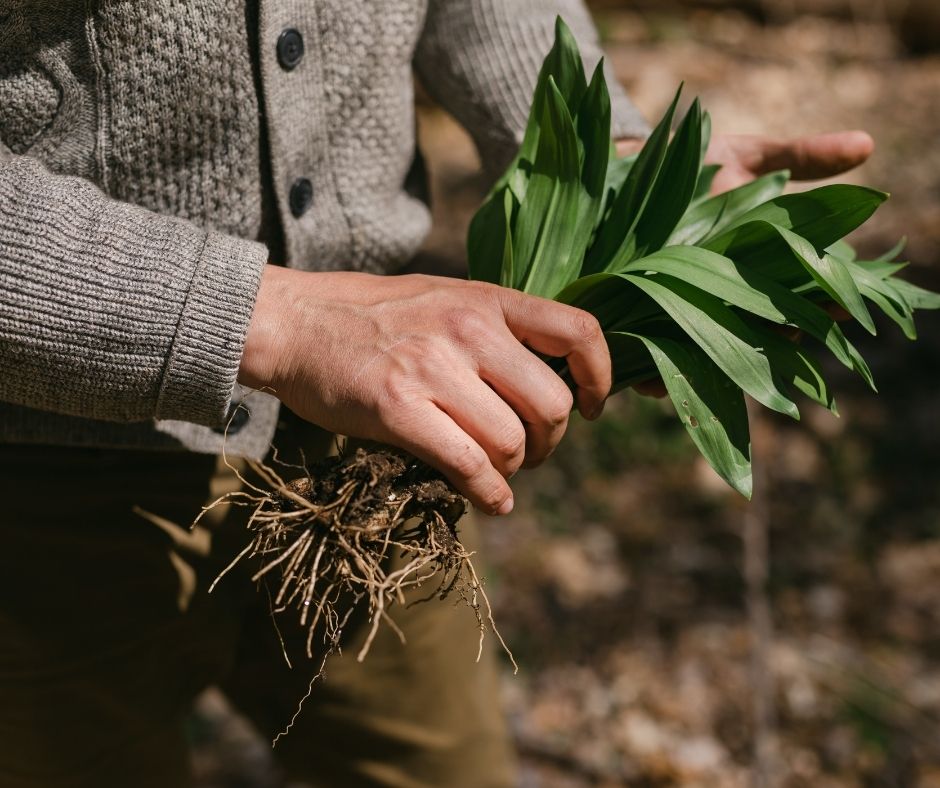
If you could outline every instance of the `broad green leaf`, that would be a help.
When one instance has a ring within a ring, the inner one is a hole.
[[[576,220],[581,189],[577,142],[572,119],[553,78],[549,76],[549,89],[547,93],[538,150],[525,198],[520,206],[515,224],[513,257],[517,280],[521,277],[521,290],[550,298],[577,276],[581,262],[581,254],[575,254],[576,234],[572,232],[572,223]]]
[[[652,336],[638,336],[649,350],[679,416],[696,446],[715,471],[743,496],[750,499],[752,492],[752,481],[750,457],[750,441],[746,406],[741,390],[698,348],[688,342],[682,343],[667,338]]]
[[[829,185],[805,192],[779,196],[743,214],[728,229],[728,233],[741,225],[756,221],[767,222],[791,231],[805,239],[821,254],[825,249],[838,241],[864,223],[887,198],[885,193],[864,187],[849,185]],[[720,237],[709,242],[709,247],[719,252],[724,241]]]
[[[469,279],[499,284],[503,280],[502,267],[505,245],[511,217],[507,217],[505,206],[507,199],[511,201],[512,197],[508,187],[504,187],[489,198],[477,212],[471,222],[468,235],[468,259]]]
[[[553,79],[567,107],[576,108],[588,86],[582,60],[577,43],[569,28],[559,15],[556,19],[554,45],[546,57],[540,70],[523,139],[517,156],[504,175],[498,180],[493,189],[494,192],[509,184],[520,203],[524,197],[528,186],[526,175],[527,164],[534,161],[538,150],[545,105],[549,91],[549,78]]]
[[[681,279],[735,306],[774,323],[794,325],[825,344],[837,359],[846,366],[859,372],[870,386],[874,386],[870,370],[834,320],[823,310],[810,301],[763,275],[753,268],[704,249],[693,247],[669,247],[654,254],[628,264],[626,271],[640,273],[648,271],[669,275]]]
[[[504,213],[506,230],[505,234],[503,255],[499,282],[501,286],[511,288],[516,287],[516,276],[513,255],[512,221],[514,210],[514,196],[507,187],[504,191]]]
[[[875,333],[874,324],[851,275],[843,262],[827,254],[820,257],[812,245],[804,238],[787,228],[764,220],[753,220],[742,224],[737,223],[714,239],[703,244],[706,248],[731,258],[740,263],[753,266],[769,277],[791,285],[799,282],[801,266],[822,290],[845,309],[871,333]]]
[[[629,257],[617,255],[607,266],[608,270],[615,270],[633,258],[642,256],[663,247],[688,208],[694,193],[702,158],[702,113],[700,103],[696,98],[669,145],[661,168],[635,230],[636,244]]]
[[[582,275],[588,275],[606,270],[612,260],[619,255],[631,256],[635,243],[634,230],[662,165],[669,142],[670,129],[681,92],[681,87],[669,108],[644,145],[615,198],[606,219],[598,229],[595,240],[585,260]]]
[[[823,376],[821,368],[815,358],[803,347],[795,342],[788,341],[764,327],[753,327],[762,344],[764,351],[770,360],[775,379],[785,391],[791,385],[816,403],[838,415],[835,400]]]
[[[842,260],[847,262],[851,262],[857,260],[857,254],[854,248],[846,241],[842,239],[829,246],[825,251],[829,254]]]
[[[578,279],[569,285],[555,297],[556,301],[574,306],[589,312],[597,318],[602,327],[606,330],[621,322],[624,316],[631,315],[641,310],[645,314],[649,311],[644,302],[649,302],[649,298],[628,281],[616,275],[601,273]]]
[[[907,281],[895,278],[892,282],[894,287],[907,301],[910,306],[915,309],[933,310],[940,309],[940,294],[932,292],[917,286]]]
[[[846,263],[849,265],[859,265],[880,278],[885,279],[894,277],[902,270],[908,267],[909,263],[893,263],[875,260],[876,261],[865,261],[858,263]]]
[[[710,113],[703,111],[701,115],[701,133],[700,137],[701,143],[700,148],[699,167],[701,168],[701,163],[704,162],[711,142],[712,134],[712,121]]]
[[[602,60],[595,70],[591,82],[580,103],[575,120],[581,169],[581,193],[575,220],[569,230],[575,237],[571,256],[577,260],[575,275],[579,272],[586,251],[591,241],[598,218],[603,208],[610,150],[611,104],[604,77]]]
[[[694,245],[711,236],[716,236],[746,212],[763,203],[781,194],[789,178],[788,171],[780,171],[763,176],[747,184],[694,205],[685,215],[665,245]]]
[[[768,360],[754,334],[741,318],[717,298],[673,277],[658,275],[651,277],[625,273],[623,277],[632,282],[658,303],[692,340],[696,342],[721,369],[745,391],[767,407],[797,419],[799,415],[796,405],[777,388]]]
[[[894,280],[881,277],[860,264],[848,266],[848,270],[855,280],[861,293],[876,304],[889,318],[899,325],[907,337],[912,340],[917,338],[913,317],[913,307],[908,301],[902,292],[895,288]]]

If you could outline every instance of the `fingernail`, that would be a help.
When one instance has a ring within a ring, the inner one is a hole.
[[[501,504],[497,510],[497,515],[501,516],[509,514],[513,510],[514,506],[514,500],[512,495]]]
[[[605,405],[605,402],[602,402],[594,408],[591,412],[589,418],[591,420],[595,420],[599,418],[603,413]]]

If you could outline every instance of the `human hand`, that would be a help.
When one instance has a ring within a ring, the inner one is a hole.
[[[386,277],[347,272],[309,273],[268,266],[264,272],[241,363],[239,382],[257,388],[269,388],[298,415],[331,431],[402,447],[439,470],[478,507],[493,515],[511,512],[513,495],[505,479],[521,467],[539,464],[552,452],[564,433],[574,400],[586,418],[597,418],[611,386],[611,362],[601,329],[594,317],[578,309],[489,284],[417,275]],[[566,358],[577,387],[576,395],[535,353]]]
[[[794,180],[818,180],[834,176],[859,166],[869,158],[874,149],[874,140],[864,131],[844,131],[786,139],[757,135],[719,135],[713,139],[705,158],[706,163],[722,165],[712,185],[713,192],[717,194],[745,184],[764,174],[784,169],[789,170]]]
[[[705,156],[705,163],[722,165],[711,187],[715,194],[733,189],[770,172],[787,169],[794,180],[816,180],[830,177],[852,169],[865,162],[874,151],[874,141],[865,131],[845,131],[787,139],[760,135],[715,135]],[[638,151],[643,144],[640,140],[626,139],[617,142],[617,152],[621,157]]]

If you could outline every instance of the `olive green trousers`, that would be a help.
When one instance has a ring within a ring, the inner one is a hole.
[[[183,725],[196,694],[213,683],[270,738],[291,719],[318,665],[302,658],[287,668],[265,599],[244,572],[232,572],[208,595],[207,586],[246,542],[245,510],[235,507],[214,508],[195,532],[186,528],[203,504],[239,486],[236,476],[214,457],[157,453],[33,447],[0,448],[0,788],[184,788],[192,784]],[[364,663],[355,660],[365,621],[354,626],[343,654],[331,658],[291,730],[273,751],[291,779],[317,786],[367,786],[457,788],[504,788],[514,784],[514,764],[497,698],[495,660],[490,650],[476,663],[478,629],[472,612],[447,600],[395,608],[394,618],[408,639],[404,646],[390,629],[383,627]],[[161,518],[157,524],[136,514],[135,506]],[[463,526],[464,540],[474,542],[473,523]]]

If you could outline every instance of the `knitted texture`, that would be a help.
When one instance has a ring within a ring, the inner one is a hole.
[[[589,67],[601,56],[587,11],[575,0],[264,0],[255,15],[245,0],[72,0],[62,3],[9,0],[0,7],[0,370],[0,441],[220,450],[219,430],[239,392],[235,379],[267,249],[258,242],[267,199],[279,215],[286,259],[275,261],[306,270],[394,271],[414,254],[429,229],[429,210],[402,189],[415,149],[412,62],[430,92],[469,129],[490,172],[512,157],[523,129],[538,67],[550,44],[555,14],[564,15],[580,38]],[[232,452],[257,456],[265,451],[277,421],[277,404],[270,396],[254,394],[248,400],[252,418],[227,445]],[[621,135],[642,136],[645,126],[622,92],[613,90],[615,129]],[[289,71],[278,62],[277,39],[289,27],[303,35],[305,57]],[[312,183],[313,203],[297,217],[290,209],[290,191],[301,178]],[[266,128],[269,152],[261,146]]]

